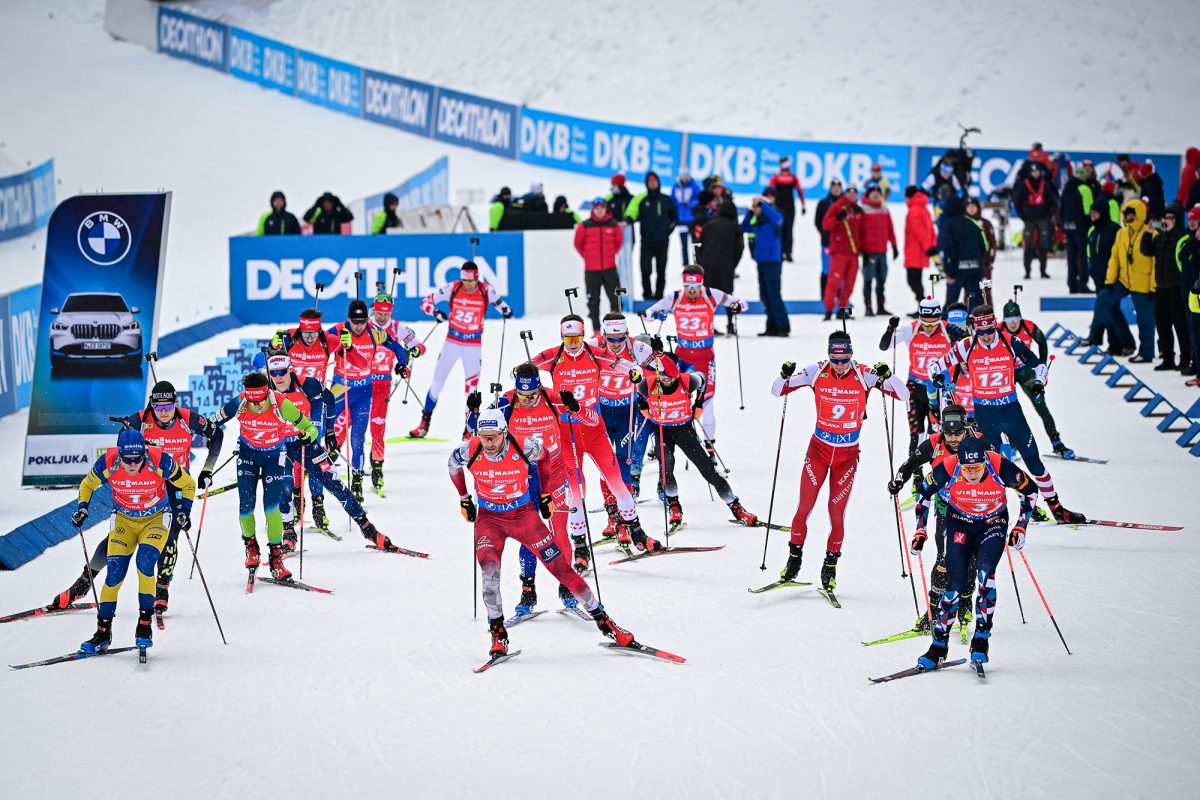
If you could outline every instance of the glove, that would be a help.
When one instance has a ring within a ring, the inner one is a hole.
[[[318,440],[320,433],[316,425],[310,425],[301,432],[302,440],[307,443],[314,443]]]
[[[286,331],[280,330],[276,330],[270,341],[271,347],[274,349],[281,349],[283,346],[283,337]]]
[[[629,369],[628,376],[631,382],[636,384],[641,380],[642,376],[641,370],[636,367]]]
[[[890,368],[886,363],[881,361],[875,364],[873,370],[878,379],[878,382],[881,384],[889,378],[892,374]]]
[[[657,333],[650,338],[650,345],[653,352],[658,353],[665,352],[666,349],[662,339]]]
[[[339,448],[336,439],[336,435],[332,430],[326,433],[324,440],[325,449],[328,454],[331,461],[336,462]]]
[[[928,362],[927,367],[930,375],[935,375],[946,372],[946,366],[941,359],[936,358]]]
[[[539,500],[539,512],[542,518],[548,520],[551,518],[552,508],[552,498],[550,494],[541,494]]]
[[[406,365],[402,365],[397,363],[394,369],[395,374],[406,380],[410,378],[410,368]]]
[[[894,244],[892,247],[892,256],[893,260],[898,259],[899,257],[899,252],[896,246]]]
[[[660,311],[655,314],[655,318],[659,321],[665,321],[667,317],[667,312],[663,311]]]
[[[513,312],[510,306],[506,303],[503,302],[497,306],[497,308],[504,319],[508,319],[513,317]]]
[[[178,526],[180,530],[185,532],[190,530],[191,524],[190,513],[186,511],[182,511],[174,514],[173,519]]]
[[[938,250],[936,246],[932,246],[925,251],[925,255],[928,257],[933,257],[938,255]]]
[[[1043,385],[1048,384],[1048,365],[1043,363],[1037,365],[1034,369],[1034,374],[1037,381]]]
[[[839,212],[836,218],[837,220],[842,221],[846,219],[849,213],[844,209],[839,211]]]
[[[1024,547],[1026,536],[1026,529],[1024,524],[1019,522],[1012,527],[1009,534],[1008,543],[1014,550],[1021,551]]]
[[[202,490],[208,489],[212,483],[212,471],[204,468],[199,474],[197,480],[197,487]]]
[[[460,511],[465,520],[469,522],[475,522],[477,514],[477,510],[472,497],[469,495],[464,498],[460,499]]]
[[[425,354],[426,350],[424,343],[419,342],[408,350],[408,358],[411,360],[419,357]]]
[[[781,377],[786,381],[794,374],[796,366],[795,362],[787,361],[782,364],[780,372]]]
[[[697,400],[692,407],[692,415],[694,420],[701,420],[703,413],[703,400]]]
[[[941,372],[935,373],[930,372],[933,376],[932,381],[936,388],[940,389],[944,389],[947,387],[945,374]],[[954,388],[953,384],[950,384],[950,391],[953,392]]]
[[[897,329],[900,321],[898,316],[893,316],[889,318],[888,326],[888,330],[894,333]]]
[[[747,312],[749,309],[749,303],[745,300],[739,300],[734,308],[731,309],[734,314]]]
[[[349,349],[352,347],[353,339],[351,332],[347,329],[344,329],[340,336],[340,340],[342,348]]]
[[[896,479],[888,481],[887,488],[889,495],[896,496],[903,487],[903,481]]]
[[[445,312],[440,309],[435,309],[434,314],[435,321],[439,323],[445,322],[448,318]]]
[[[928,537],[924,527],[918,527],[910,545],[910,553],[916,555],[921,552]]]
[[[80,528],[82,527],[88,518],[88,510],[86,506],[80,506],[72,515],[70,519],[73,526]]]
[[[1031,396],[1036,397],[1043,395],[1045,391],[1044,385],[1040,382],[1035,381],[1030,387],[1030,392]]]
[[[571,392],[567,390],[562,390],[560,393],[560,400],[567,409],[572,412],[577,412],[581,409],[579,402]]]
[[[467,408],[474,413],[478,413],[481,407],[482,399],[481,391],[480,393],[477,389],[469,394],[466,401]]]

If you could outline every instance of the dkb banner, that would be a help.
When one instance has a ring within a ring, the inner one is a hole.
[[[145,405],[148,374],[143,355],[155,346],[171,194],[147,194],[75,196],[58,205],[49,221],[40,308],[34,379],[23,470],[23,485],[69,484],[80,480],[102,449],[115,444],[116,428],[107,416],[131,412]]]

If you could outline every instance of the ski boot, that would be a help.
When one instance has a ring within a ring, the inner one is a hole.
[[[1062,457],[1062,458],[1070,460],[1075,458],[1075,451],[1069,448],[1062,442],[1060,438],[1055,437],[1052,442],[1053,451]]]
[[[292,493],[292,508],[295,514],[296,519],[298,520],[302,519],[302,513],[303,493],[300,488],[295,488]]]
[[[47,607],[52,610],[64,609],[89,592],[94,576],[89,566],[84,571],[68,589],[58,594]]]
[[[153,608],[155,614],[159,615],[163,615],[168,611],[169,597],[169,583],[160,582],[156,583],[156,596]]]
[[[572,609],[578,607],[578,601],[571,592],[565,585],[560,584],[558,591],[559,600],[563,603],[564,608]]]
[[[1032,520],[1036,522],[1045,522],[1050,520],[1051,518],[1040,505],[1035,505],[1032,515]]]
[[[912,630],[921,633],[927,633],[931,631],[931,623],[928,615],[923,615],[917,618]]]
[[[399,549],[390,541],[387,536],[378,531],[365,515],[354,520],[359,526],[363,537],[370,543],[380,550],[389,552],[393,552]]]
[[[747,527],[754,527],[758,522],[757,516],[749,512],[741,505],[740,500],[736,499],[729,504],[729,508],[738,522]]]
[[[411,438],[423,438],[427,435],[431,418],[431,412],[423,411],[419,424],[407,434]]]
[[[636,549],[642,552],[653,552],[665,550],[665,547],[658,541],[646,535],[639,522],[636,518],[626,523],[627,534],[633,545]]]
[[[946,657],[948,653],[948,640],[945,638],[939,639],[935,632],[933,641],[925,654],[918,658],[916,667],[921,670],[934,670]]]
[[[1047,504],[1056,522],[1060,524],[1083,524],[1087,522],[1086,516],[1078,512],[1074,512],[1069,510],[1063,506],[1057,496],[1047,499]]]
[[[968,629],[973,619],[973,597],[970,595],[964,595],[960,600],[957,615],[958,624],[960,625],[960,630]]]
[[[350,487],[352,495],[360,504],[364,501],[363,487],[363,470],[352,470]]]
[[[604,508],[608,516],[608,520],[606,526],[602,532],[603,539],[611,539],[617,535],[617,528],[620,523],[620,519],[618,513],[618,507],[615,502],[609,503],[605,502]]]
[[[243,539],[246,554],[245,567],[248,569],[254,569],[260,566],[261,562],[261,553],[256,538],[251,537]]]
[[[276,580],[281,581],[289,581],[293,578],[291,572],[284,566],[282,558],[283,552],[281,544],[268,544],[269,553],[268,562],[272,577]]]
[[[572,540],[574,545],[573,554],[574,558],[573,565],[574,570],[581,575],[589,571],[591,567],[591,551],[585,538],[581,536]]]
[[[97,619],[97,626],[96,631],[92,637],[81,644],[79,650],[89,654],[95,654],[107,650],[111,643],[112,634],[111,636],[112,617],[105,618],[101,617]]]
[[[141,609],[135,630],[135,645],[140,648],[144,647],[148,648],[153,645],[151,619],[153,613],[153,609]]]
[[[794,581],[798,575],[802,564],[803,546],[804,545],[789,543],[789,554],[787,562],[784,569],[780,573],[780,580],[784,582]]]
[[[822,566],[821,574],[820,578],[822,587],[827,591],[832,591],[836,586],[836,566],[841,554],[840,552],[827,551],[825,560]]]
[[[297,548],[297,536],[294,519],[285,521],[283,523],[282,546],[285,553],[289,553],[294,552]]]
[[[590,612],[600,631],[623,647],[627,646],[634,641],[634,636],[629,632],[619,627],[609,618],[602,605],[598,605],[596,609]]]
[[[312,518],[315,527],[322,530],[329,530],[329,521],[325,513],[323,501],[323,496],[317,496],[312,498],[311,505]]]
[[[865,317],[872,317],[876,315],[873,309],[872,301],[868,299],[864,301],[865,309]]]
[[[984,664],[988,663],[988,651],[990,635],[990,630],[984,630],[981,626],[977,626],[973,637],[970,644],[970,661],[974,664]]]
[[[377,461],[374,459],[370,459],[371,472],[370,473],[371,483],[373,490],[382,495],[384,483],[383,474],[383,461]]]
[[[635,501],[637,500],[640,494],[640,472],[635,473],[631,472],[630,492]]]
[[[516,609],[517,615],[526,615],[532,612],[537,603],[537,599],[534,576],[521,576],[522,591],[520,599]]]
[[[683,523],[682,508],[680,503],[677,497],[667,498],[669,515],[669,519],[668,523],[669,527],[672,531]]]
[[[1002,442],[1000,445],[1000,454],[1007,460],[1016,462],[1015,461],[1018,455],[1015,449],[1007,442]]]
[[[489,630],[491,634],[492,640],[491,646],[489,650],[489,656],[493,658],[507,654],[508,650],[508,637],[503,617],[494,618],[489,620]]]

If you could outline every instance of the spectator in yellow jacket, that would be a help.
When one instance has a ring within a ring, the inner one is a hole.
[[[1127,201],[1122,207],[1123,225],[1117,233],[1108,264],[1105,282],[1109,316],[1126,295],[1131,296],[1137,320],[1139,345],[1137,354],[1131,358],[1131,363],[1149,363],[1155,355],[1155,324],[1153,296],[1156,288],[1154,256],[1142,253],[1141,239],[1146,236],[1153,237],[1154,232],[1147,224],[1147,206],[1141,199]]]

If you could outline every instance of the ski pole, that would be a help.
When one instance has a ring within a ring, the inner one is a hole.
[[[768,512],[765,528],[763,557],[760,569],[765,571],[767,550],[771,525],[780,459],[783,434],[786,417],[787,395],[784,395],[779,432]]]
[[[580,509],[584,518],[587,543],[593,571],[593,575],[596,588],[596,598],[602,605],[598,564],[595,557],[585,499],[583,494],[582,475],[582,465],[578,457],[574,432],[574,426],[571,420],[570,410],[566,409],[569,433],[571,442],[573,462],[572,466],[576,472],[576,484],[579,488],[579,497]]]
[[[574,315],[572,300],[573,297],[577,299],[578,297],[578,287],[573,287],[564,290],[564,294],[567,300],[570,314]]]
[[[618,310],[624,315],[624,306],[625,300],[624,298],[628,291],[625,287],[618,286],[614,291],[614,293],[618,299]]]
[[[1023,551],[1018,551],[1024,563],[1037,592],[1059,637],[1068,653],[1072,654],[1058,625],[1045,597]]]
[[[441,323],[441,320],[435,318],[435,325],[430,329],[422,340],[422,345],[426,342]]]
[[[321,293],[325,289],[325,284],[318,281],[315,285],[315,290],[313,310],[319,310],[319,301]]]
[[[216,622],[223,644],[227,645],[228,643],[225,636],[209,589],[201,567],[198,567],[198,559],[195,547],[193,545],[189,531],[183,531],[193,555],[193,565],[198,568],[203,586]]]
[[[503,365],[503,359],[506,331],[507,317],[502,317],[502,331],[500,349],[497,368],[497,376],[496,381],[498,384],[501,380]]]
[[[299,574],[302,581],[303,577],[304,549],[304,510],[303,506],[305,479],[305,465],[306,447],[302,443],[301,450],[299,494],[299,500],[295,509],[294,513],[299,516],[300,525],[299,540],[299,547],[300,551],[299,560]]]
[[[152,378],[154,383],[157,384],[158,380],[156,376],[155,363],[157,359],[157,355],[156,351],[151,351],[145,355],[145,359],[148,363]]]
[[[742,366],[740,354],[740,344],[739,327],[738,319],[739,313],[734,314],[732,320],[737,358],[738,385],[739,387],[739,410],[745,410],[742,374]]]
[[[236,482],[228,486],[216,490],[206,489],[204,497],[202,501],[201,515],[199,520],[196,544],[198,549],[203,528],[204,514],[208,497],[211,495],[218,494],[236,488]],[[215,477],[233,458],[237,456],[239,451],[236,447],[227,459],[214,471],[210,477]],[[194,576],[195,566],[195,559],[189,574],[189,581]]]
[[[533,334],[531,330],[520,330],[520,335],[527,357],[527,361],[532,362],[532,357],[529,348],[529,343],[533,338]]]
[[[493,405],[498,407],[498,399],[499,395],[503,390],[503,384],[496,382],[489,385],[489,389],[493,394]]]
[[[713,453],[720,465],[723,471],[727,476],[731,472],[715,447],[715,437],[710,438],[702,420],[695,420],[700,428],[704,438],[704,442],[711,448]]]
[[[1010,551],[1006,542],[1005,547],[1005,552],[1010,568],[1010,572],[1014,587],[1014,592],[1017,600],[1021,618],[1023,624],[1026,624],[1026,619],[1023,610],[1023,608],[1015,575],[1015,570]]]
[[[902,573],[902,579],[909,578],[911,583],[911,566],[906,573],[905,562],[906,553],[901,526],[899,502],[894,496],[897,519],[897,532],[900,551],[900,562]],[[890,481],[895,479],[895,472],[892,441],[889,434],[887,441],[887,447],[889,458]],[[881,402],[885,419],[885,436],[888,432],[888,412],[886,399],[881,392]],[[914,601],[916,604],[915,583],[913,583]],[[919,604],[917,611],[919,615]]]
[[[355,285],[355,289],[356,299],[361,299],[361,294],[362,290],[361,283],[364,276],[364,273],[360,271],[354,271]]]
[[[401,268],[395,267],[393,270],[393,275],[389,295],[393,297],[395,296],[395,285],[397,280],[399,276],[402,272]]]
[[[85,540],[83,525],[77,527],[79,533],[81,544],[85,558],[85,573],[91,575],[90,564],[91,556]],[[96,606],[98,611],[100,607],[100,603],[95,585],[95,576],[90,582],[90,586]]]
[[[478,579],[478,563],[476,554],[472,551],[473,579],[473,586],[472,590],[473,600],[473,618],[477,620],[478,614],[479,584]]]
[[[927,618],[931,626],[933,622],[931,603],[929,598],[928,585],[926,579],[926,574],[923,562],[923,554],[918,550],[918,567],[920,571],[922,579],[922,589],[926,601],[927,611]],[[918,611],[919,614],[919,606]]]

